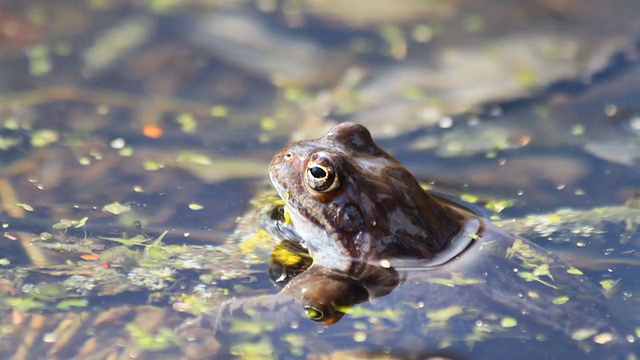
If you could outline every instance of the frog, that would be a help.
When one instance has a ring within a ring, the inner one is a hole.
[[[293,143],[276,153],[269,166],[270,179],[282,201],[281,214],[274,229],[285,243],[274,250],[269,268],[271,279],[281,288],[277,294],[233,300],[221,305],[208,321],[218,338],[254,342],[286,340],[292,350],[284,357],[332,353],[337,350],[358,348],[357,344],[365,342],[364,350],[411,358],[424,358],[434,354],[441,356],[491,358],[498,351],[518,351],[524,358],[578,356],[589,358],[618,357],[634,352],[633,345],[636,340],[631,329],[610,307],[601,291],[579,270],[540,246],[493,224],[484,214],[449,196],[425,190],[412,174],[391,155],[379,147],[364,126],[349,122],[336,125],[321,138]],[[248,334],[237,329],[239,318],[263,329]],[[345,340],[344,333],[354,333],[354,341]],[[293,261],[287,260],[283,254],[291,254]]]

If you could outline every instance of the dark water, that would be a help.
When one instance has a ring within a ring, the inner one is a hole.
[[[290,138],[318,138],[331,125],[327,119],[365,123],[381,146],[391,152],[421,180],[450,191],[513,201],[500,217],[513,218],[565,208],[633,207],[640,188],[640,120],[637,2],[620,0],[613,4],[533,1],[439,3],[429,7],[410,0],[382,9],[372,3],[355,12],[319,2],[248,2],[233,6],[208,5],[195,1],[172,5],[156,2],[122,3],[115,1],[74,2],[33,0],[0,5],[0,215],[4,236],[0,242],[1,357],[32,358],[113,358],[119,354],[158,359],[199,355],[172,330],[188,317],[175,306],[186,303],[194,314],[199,302],[209,303],[209,311],[231,295],[247,297],[278,292],[265,275],[270,243],[238,248],[247,235],[230,237],[239,218],[252,208],[249,200],[266,187],[268,161]],[[298,316],[295,326],[261,324],[221,334],[212,356],[226,359],[228,351],[239,356],[291,357],[351,350],[359,357],[408,349],[396,357],[409,356],[412,342],[421,342],[391,314],[355,315],[325,329]],[[576,227],[575,236],[552,242],[541,236],[531,240],[569,257],[588,258],[584,271],[599,288],[615,284],[606,296],[631,330],[638,326],[637,222],[612,224],[592,237]],[[443,339],[428,353],[490,359],[493,343],[508,350],[521,346],[511,338],[467,346],[465,333],[458,339]],[[563,355],[563,340],[548,342],[550,357]],[[129,206],[127,211],[102,209],[115,202]],[[386,301],[407,301],[401,290]],[[383,302],[362,309],[387,308]],[[535,343],[520,348],[535,353]],[[257,231],[257,220],[245,231]]]

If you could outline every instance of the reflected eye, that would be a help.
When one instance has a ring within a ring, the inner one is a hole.
[[[324,157],[316,157],[311,159],[307,165],[307,168],[305,174],[305,179],[309,187],[314,190],[320,192],[327,192],[336,188],[339,183],[335,168],[331,161]]]
[[[322,304],[316,304],[312,305],[304,305],[303,307],[306,317],[313,321],[321,323],[324,325],[331,325],[339,321],[343,317],[345,313],[340,311],[336,311],[331,305],[327,306]]]
[[[311,306],[304,306],[304,311],[306,316],[310,319],[314,321],[322,321],[324,316],[323,312],[320,310]]]

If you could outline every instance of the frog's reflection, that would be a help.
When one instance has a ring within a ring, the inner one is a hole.
[[[312,262],[306,250],[296,242],[289,240],[284,240],[273,251],[269,266],[269,276],[276,285],[282,288],[282,294],[297,300],[301,303],[305,316],[314,321],[327,325],[333,324],[340,320],[348,309],[369,299],[386,295],[394,289],[401,281],[401,277],[398,272],[391,268],[386,268],[370,265],[357,279],[346,273],[321,267],[310,267]]]

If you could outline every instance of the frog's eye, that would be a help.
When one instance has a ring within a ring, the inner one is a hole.
[[[339,321],[343,317],[344,313],[336,310],[331,305],[327,306],[323,304],[312,304],[310,305],[304,305],[303,307],[306,317],[313,321],[321,323],[325,325],[331,325]]]
[[[309,187],[314,190],[320,192],[328,192],[335,189],[339,183],[336,171],[334,165],[327,159],[323,157],[319,157],[309,161],[305,174],[305,179]]]

